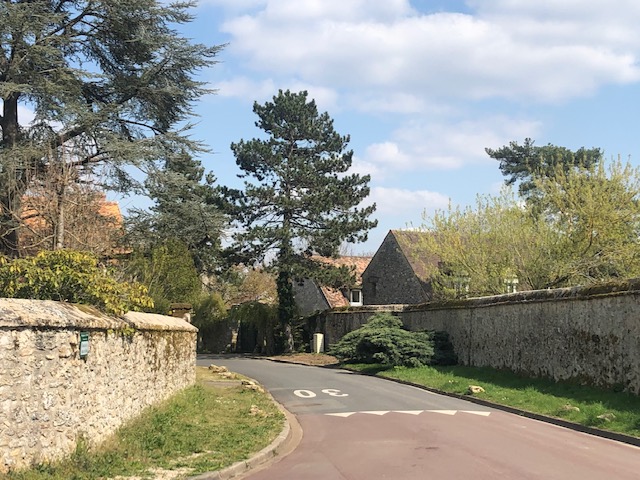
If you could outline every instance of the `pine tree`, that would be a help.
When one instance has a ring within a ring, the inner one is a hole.
[[[193,78],[197,71],[211,65],[220,48],[191,43],[174,29],[174,25],[188,23],[193,18],[188,10],[196,4],[190,1],[167,3],[156,0],[10,0],[0,2],[0,97],[2,101],[0,152],[0,252],[14,256],[18,250],[17,232],[21,219],[21,199],[31,186],[64,163],[70,168],[107,167],[113,187],[127,190],[133,186],[129,165],[139,166],[161,160],[178,150],[195,151],[203,146],[185,136],[193,103],[209,90]],[[22,107],[34,112],[35,120],[28,126],[20,123],[19,112]]]
[[[149,210],[131,209],[127,221],[129,242],[136,248],[148,251],[154,246],[169,240],[178,240],[186,246],[199,273],[204,274],[211,274],[218,265],[219,259],[222,231],[228,221],[219,208],[221,203],[214,178],[211,174],[205,175],[201,163],[185,153],[170,157],[161,167],[149,172],[145,184],[147,195],[156,202]]]
[[[315,265],[312,259],[313,255],[336,256],[343,241],[354,243],[366,240],[368,231],[378,223],[369,219],[376,206],[358,207],[369,194],[369,175],[348,174],[352,161],[353,151],[347,149],[350,136],[341,136],[334,130],[333,121],[326,112],[319,114],[314,100],[307,101],[308,92],[293,93],[280,90],[273,100],[262,105],[254,103],[253,111],[260,118],[255,124],[268,135],[268,139],[254,139],[231,144],[231,148],[245,180],[244,191],[229,191],[235,207],[235,214],[241,230],[235,237],[235,246],[242,259],[264,260],[270,253],[275,256],[273,264],[277,272],[277,285],[279,305],[279,322],[285,341],[281,348],[286,351],[292,348],[291,324],[295,311],[291,282],[298,276],[313,276],[314,270],[326,272],[326,268]]]
[[[549,144],[543,147],[535,146],[532,139],[526,138],[522,146],[514,141],[496,150],[488,148],[484,149],[489,156],[499,161],[502,174],[507,177],[505,181],[506,185],[511,185],[520,180],[519,191],[520,195],[525,198],[535,198],[537,193],[536,184],[536,179],[555,176],[558,167],[567,174],[571,169],[586,170],[598,164],[602,158],[602,151],[597,148],[587,149],[583,147],[574,152],[567,148]]]

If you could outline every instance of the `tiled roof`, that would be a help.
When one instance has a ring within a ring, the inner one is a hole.
[[[337,258],[333,258],[314,256],[313,260],[339,267],[344,266],[355,267],[356,283],[360,284],[362,281],[362,274],[369,264],[372,258],[373,257],[355,256],[342,256]]]
[[[372,257],[348,256],[344,256],[336,258],[319,257],[315,255],[314,260],[333,265],[337,267],[344,266],[351,266],[355,268],[356,284],[359,285],[362,283],[362,274],[367,267]],[[321,290],[330,307],[334,308],[347,306],[351,305],[349,299],[344,296],[343,292],[339,289],[323,286],[322,285]]]

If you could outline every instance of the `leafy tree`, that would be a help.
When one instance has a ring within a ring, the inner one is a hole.
[[[640,170],[614,161],[607,170],[603,162],[588,169],[564,171],[560,165],[552,175],[534,180],[539,201],[522,205],[508,190],[498,197],[479,196],[475,208],[450,208],[446,211],[438,211],[426,219],[424,228],[429,234],[424,237],[424,248],[440,259],[440,268],[433,267],[434,290],[439,297],[450,298],[456,295],[455,282],[463,278],[468,285],[467,294],[474,296],[506,293],[506,282],[517,279],[519,290],[539,289],[591,284],[618,278],[630,278],[640,275],[640,253],[636,244],[640,233]]]
[[[291,282],[295,276],[313,276],[316,270],[311,258],[313,254],[329,257],[336,255],[343,241],[354,242],[366,240],[368,230],[377,224],[368,218],[375,210],[375,205],[362,208],[357,207],[369,194],[368,183],[371,177],[347,173],[352,163],[353,152],[346,150],[350,136],[341,136],[334,129],[332,121],[327,113],[319,114],[314,100],[307,101],[307,92],[293,93],[280,90],[273,100],[262,105],[255,103],[253,109],[259,119],[255,124],[268,135],[268,139],[255,139],[233,143],[231,147],[245,179],[244,191],[229,191],[241,231],[235,237],[235,252],[243,259],[264,260],[268,254],[275,252],[274,265],[277,271],[277,288],[279,304],[279,321],[285,340],[282,350],[292,350],[291,320],[296,315]]]
[[[542,288],[547,282],[558,248],[557,233],[550,230],[548,223],[537,221],[530,208],[519,204],[510,189],[505,188],[499,196],[478,196],[475,207],[462,208],[449,206],[448,210],[438,210],[430,217],[425,217],[424,230],[430,234],[423,236],[424,249],[434,254],[440,261],[439,265],[433,265],[431,274],[435,298],[452,298],[462,296],[492,295],[506,293],[518,280],[518,289]]]
[[[146,288],[137,282],[118,282],[112,273],[99,264],[95,256],[87,253],[64,250],[57,251],[43,251],[31,258],[10,260],[0,255],[0,297],[64,301],[92,305],[110,314],[121,315],[130,310],[145,310],[153,307],[153,301],[147,294]]]
[[[134,253],[126,268],[128,274],[133,278],[147,287],[150,295],[154,301],[154,311],[163,314],[169,314],[171,303],[188,303],[195,304],[203,293],[203,286],[190,254],[186,246],[178,240],[169,240],[152,248],[148,253],[141,251]]]
[[[551,177],[561,171],[566,173],[574,169],[588,169],[598,164],[602,158],[602,151],[597,148],[587,149],[583,147],[574,152],[566,148],[549,144],[543,147],[535,146],[533,140],[527,137],[522,145],[514,141],[496,150],[488,148],[484,149],[488,155],[500,162],[500,170],[506,178],[506,185],[511,185],[520,180],[519,193],[526,199],[536,193],[535,182],[537,178]]]
[[[425,332],[410,332],[404,329],[401,320],[389,313],[377,313],[370,318],[367,323],[358,329],[348,333],[329,350],[331,354],[342,360],[364,363],[377,363],[390,366],[400,366],[419,367],[430,363],[434,353],[433,342],[429,333]]]
[[[74,169],[85,170],[104,166],[109,174],[111,187],[129,191],[135,183],[128,173],[128,166],[150,164],[184,150],[193,152],[202,146],[186,136],[193,103],[208,90],[193,77],[197,71],[212,64],[220,48],[191,43],[176,31],[173,25],[187,23],[193,18],[189,12],[194,3],[190,1],[167,3],[154,0],[33,0],[9,0],[0,2],[0,96],[2,101],[0,151],[0,252],[15,256],[18,250],[17,231],[21,222],[21,201],[28,189],[54,172]],[[19,114],[22,108],[33,110],[35,118],[30,125],[20,125]]]
[[[204,170],[199,162],[186,153],[167,158],[161,168],[155,168],[149,172],[145,184],[149,196],[156,202],[149,210],[130,209],[128,221],[128,241],[137,248],[149,249],[167,240],[178,240],[187,246],[199,273],[211,274],[218,264],[222,229],[227,222],[220,210],[220,201],[215,184],[215,178],[210,174],[205,177]]]
[[[603,163],[584,171],[557,171],[553,178],[539,179],[536,185],[541,194],[544,219],[562,240],[555,263],[555,278],[550,279],[552,283],[563,285],[588,284],[618,278],[628,278],[640,275],[640,252],[637,247],[640,234],[640,169],[632,167],[629,163],[624,164],[614,160],[607,169]]]

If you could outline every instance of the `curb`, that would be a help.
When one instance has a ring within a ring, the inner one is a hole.
[[[296,448],[302,437],[302,431],[294,415],[292,414],[276,401],[270,393],[266,392],[271,400],[285,416],[283,429],[272,443],[258,452],[247,460],[240,461],[230,466],[220,470],[211,472],[207,472],[193,477],[188,477],[188,480],[226,480],[235,478],[246,473],[266,466],[270,464],[276,459],[282,458],[290,453]]]
[[[517,415],[527,418],[559,426],[583,433],[635,446],[640,448],[640,438],[620,433],[608,431],[571,422],[559,418],[551,417],[504,405],[498,404],[471,396],[442,391],[434,388],[402,380],[365,373],[350,369],[343,366],[342,369],[361,375],[374,377],[414,387],[434,393],[467,401]]]

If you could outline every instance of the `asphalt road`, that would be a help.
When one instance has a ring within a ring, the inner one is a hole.
[[[251,480],[368,480],[381,479],[410,480],[414,479],[475,480],[513,479],[568,480],[638,480],[640,476],[640,448],[581,433],[382,379],[353,374],[344,370],[320,368],[244,358],[200,356],[198,365],[222,365],[259,381],[286,409],[295,414],[304,432],[302,440],[296,450],[268,468],[245,477]]]

